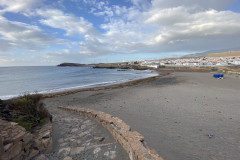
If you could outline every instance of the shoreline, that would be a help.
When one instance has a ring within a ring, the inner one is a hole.
[[[1,100],[9,100],[20,97],[27,94],[33,95],[31,94],[39,94],[43,96],[44,97],[46,97],[69,94],[73,93],[80,92],[88,90],[91,90],[95,88],[99,89],[104,88],[109,86],[109,87],[113,86],[114,87],[124,85],[128,85],[131,83],[136,83],[145,79],[150,79],[148,78],[159,76],[159,73],[156,71],[150,71],[149,69],[149,71],[141,73],[136,73],[136,76],[136,77],[121,79],[123,80],[109,80],[105,82],[103,81],[98,83],[86,84],[71,86],[67,87],[67,86],[61,88],[49,89],[42,90],[27,91],[23,91],[18,93],[14,93],[10,94],[2,95],[0,97]],[[140,75],[137,76],[137,74],[138,74]]]
[[[121,88],[122,87],[135,85],[144,82],[149,82],[157,79],[158,78],[168,75],[171,73],[178,72],[184,72],[203,73],[207,73],[218,72],[226,74],[227,76],[231,76],[238,77],[238,76],[240,73],[238,72],[231,72],[223,69],[227,67],[206,67],[198,66],[194,67],[184,66],[169,66],[156,70],[152,70],[152,72],[154,72],[158,74],[157,76],[148,77],[135,80],[131,80],[126,82],[114,84],[105,85],[101,86],[97,86],[91,87],[86,88],[74,89],[63,91],[51,93],[42,94],[44,98],[49,98],[57,96],[62,96],[76,93],[80,92],[89,91],[95,91],[109,89]],[[107,68],[105,65],[104,67],[100,67],[108,69]],[[235,67],[239,69],[239,67],[235,66]],[[130,69],[132,68],[127,68]]]
[[[128,84],[138,84],[125,87],[122,85],[104,87],[86,90],[82,90],[83,92],[73,92],[43,99],[43,101],[48,108],[56,109],[60,106],[72,106],[82,108],[87,108],[92,109],[110,114],[121,119],[129,125],[134,130],[143,135],[150,149],[154,149],[165,159],[173,160],[178,159],[192,160],[193,159],[237,159],[240,155],[240,153],[235,149],[239,147],[239,134],[240,128],[236,127],[240,123],[240,119],[239,115],[240,111],[239,106],[240,101],[237,97],[240,93],[240,88],[239,83],[240,79],[226,74],[225,79],[221,80],[213,78],[211,72],[169,72],[163,76],[154,77]],[[211,138],[207,135],[213,135]],[[144,83],[137,83],[142,81]]]
[[[116,84],[112,84],[104,86],[98,86],[86,88],[74,89],[63,91],[51,93],[41,94],[43,98],[50,98],[58,96],[63,96],[77,93],[81,92],[90,91],[96,91],[110,89],[120,88],[128,86],[132,86],[140,83],[153,81],[156,80],[156,79],[167,75],[171,73],[169,72],[165,72],[167,73],[162,72],[161,76],[160,73],[156,71],[157,74],[159,75],[150,77],[138,79]]]

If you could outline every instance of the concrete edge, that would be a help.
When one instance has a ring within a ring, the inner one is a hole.
[[[58,106],[60,107],[57,107],[62,109],[76,112],[81,115],[88,117],[97,121],[112,134],[116,141],[118,141],[127,152],[128,153],[131,160],[163,160],[163,158],[159,156],[157,152],[154,150],[149,149],[144,142],[144,138],[139,132],[135,131],[131,131],[131,130],[130,126],[117,117],[113,117],[112,115],[99,111],[96,111],[92,109],[83,108],[67,106]]]

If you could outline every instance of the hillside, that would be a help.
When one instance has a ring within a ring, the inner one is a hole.
[[[204,56],[206,57],[221,57],[236,56],[240,56],[240,51],[230,51],[229,52],[215,53],[211,53]]]

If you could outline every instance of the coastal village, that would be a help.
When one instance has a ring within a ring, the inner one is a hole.
[[[144,66],[155,68],[158,68],[162,66],[211,66],[221,66],[236,65],[240,65],[240,56],[229,56],[227,57],[201,57],[183,58],[174,58],[168,59],[154,60],[138,61],[139,65]]]

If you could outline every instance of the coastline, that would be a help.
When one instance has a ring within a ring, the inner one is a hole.
[[[157,76],[153,76],[145,78],[143,78],[135,80],[131,80],[126,82],[114,84],[107,85],[101,86],[97,86],[86,88],[74,89],[62,91],[58,92],[42,94],[43,98],[51,98],[57,96],[62,96],[66,95],[73,94],[80,92],[91,91],[96,91],[110,89],[121,88],[126,86],[130,86],[145,82],[149,82],[154,80],[160,77],[162,77],[170,73],[171,72],[167,72],[165,73],[163,72],[160,76],[159,72]]]
[[[134,82],[128,82],[130,85],[125,84],[96,88],[53,95],[46,97],[44,102],[48,108],[56,108],[59,106],[71,106],[89,108],[104,112],[120,118],[145,137],[148,146],[152,149],[156,149],[157,153],[165,159],[173,160],[176,159],[237,159],[240,155],[236,149],[239,145],[239,128],[235,127],[240,123],[239,115],[240,111],[239,106],[240,101],[235,96],[240,94],[239,78],[226,75],[225,79],[221,80],[213,78],[211,73],[189,72],[166,72],[166,75],[154,77]],[[213,138],[209,138],[208,134],[213,134]]]
[[[234,67],[237,68],[238,72],[236,71],[232,71],[228,68],[230,67],[200,67],[172,66],[166,66],[168,67],[161,68],[157,70],[153,69],[151,71],[159,74],[156,76],[148,77],[135,80],[131,80],[126,82],[114,84],[99,86],[90,87],[77,89],[67,90],[58,92],[42,94],[44,98],[48,98],[56,96],[60,96],[72,94],[80,92],[89,91],[95,91],[108,89],[121,88],[121,87],[135,85],[139,83],[148,82],[155,80],[158,78],[163,77],[171,73],[178,72],[190,72],[205,73],[209,73],[218,72],[227,74],[227,76],[239,77],[238,75],[240,74],[238,65]],[[112,69],[111,66],[102,65],[100,68]],[[127,69],[123,67],[118,69]],[[131,68],[126,68],[129,69]]]
[[[147,78],[157,76],[158,74],[157,72],[149,70],[145,71],[124,70],[126,72],[121,72],[116,69],[115,70],[101,69],[100,70],[87,67],[81,68],[83,67],[65,68],[58,68],[54,66],[50,68],[45,69],[40,67],[35,70],[39,71],[43,71],[43,75],[38,76],[34,71],[32,78],[31,77],[32,72],[31,68],[26,71],[27,75],[23,82],[21,82],[21,74],[17,74],[15,79],[11,81],[13,84],[12,86],[10,82],[9,84],[7,79],[11,79],[11,77],[6,74],[2,76],[6,79],[5,83],[3,80],[4,85],[0,93],[0,99],[5,100],[14,98],[28,94],[54,95],[62,94],[66,92],[69,92],[85,90],[91,88],[97,88],[116,85],[130,82],[131,81],[136,81]],[[49,75],[50,72],[53,75],[56,71],[56,76],[50,76]],[[8,69],[10,73],[14,72],[15,70]],[[102,78],[98,78],[102,76],[100,75],[104,76]],[[89,69],[89,75],[87,72]],[[11,87],[5,87],[9,85]]]

